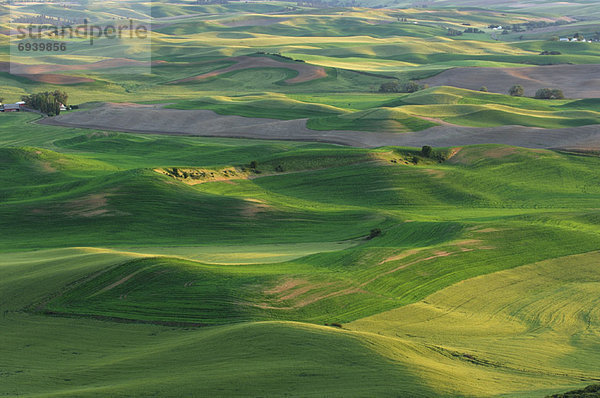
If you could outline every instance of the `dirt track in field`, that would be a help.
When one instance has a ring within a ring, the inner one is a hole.
[[[575,148],[600,149],[600,124],[573,128],[553,129],[546,129],[517,126],[506,126],[486,128],[477,128],[448,125],[437,126],[420,132],[400,133],[345,131],[319,131],[311,130],[306,127],[306,119],[288,120],[281,120],[219,115],[209,110],[187,110],[165,109],[160,105],[119,104],[107,103],[93,109],[64,113],[56,117],[42,119],[39,123],[52,125],[138,133],[216,137],[325,142],[359,147],[400,146],[411,146],[418,147],[425,145],[443,147],[490,143],[520,146],[532,148]]]
[[[325,69],[321,67],[299,62],[282,62],[271,58],[265,57],[238,56],[227,59],[236,62],[234,65],[199,75],[175,81],[171,83],[173,84],[201,80],[233,71],[255,68],[281,68],[290,69],[298,72],[298,76],[284,81],[287,83],[298,83],[305,82],[321,78],[326,77]]]
[[[485,85],[491,92],[506,94],[512,85],[519,84],[524,87],[526,96],[533,96],[538,89],[547,87],[562,89],[567,98],[600,98],[600,64],[592,64],[588,65],[554,65],[533,67],[503,68],[466,67],[450,69],[423,81],[431,86],[451,86],[474,90],[478,90]]]

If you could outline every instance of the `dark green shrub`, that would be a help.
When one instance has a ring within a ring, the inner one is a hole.
[[[429,158],[431,157],[433,153],[433,148],[430,146],[426,145],[422,147],[421,152],[422,156]]]
[[[600,398],[600,384],[596,384],[587,386],[583,389],[571,391],[563,393],[547,396],[547,398]]]
[[[524,88],[520,85],[513,85],[509,90],[509,94],[512,96],[516,96],[520,97],[524,95]]]
[[[373,230],[372,228],[367,239],[369,239],[369,240],[382,235],[382,232],[380,228],[374,228]]]
[[[412,93],[428,88],[428,86],[424,84],[420,84],[415,81],[410,81],[403,83],[396,81],[392,82],[388,82],[381,84],[380,89],[379,87],[379,92],[390,93]]]

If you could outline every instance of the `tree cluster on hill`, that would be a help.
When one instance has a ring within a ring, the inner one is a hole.
[[[60,108],[61,104],[66,105],[68,97],[67,93],[57,90],[56,91],[37,93],[22,97],[22,101],[29,107],[37,110],[48,115],[58,115],[60,112]]]
[[[446,34],[446,35],[451,37],[458,36],[462,35],[464,33],[461,31],[456,29],[450,28],[448,28]]]
[[[379,92],[386,93],[412,93],[428,88],[427,84],[420,84],[414,81],[403,82],[396,81],[392,82],[388,82],[381,84],[380,89],[379,87]]]
[[[21,16],[16,18],[11,21],[14,23],[31,24],[38,25],[48,25],[57,26],[74,25],[79,21],[58,17],[50,16],[42,14],[32,15]]]
[[[485,33],[484,31],[477,28],[468,28],[464,30],[464,33],[472,33],[481,34]]]
[[[535,98],[538,99],[564,99],[564,95],[562,90],[558,89],[543,88],[536,91]]]
[[[522,24],[525,28],[525,29],[530,30],[532,29],[548,27],[564,25],[565,24],[569,24],[569,22],[567,21],[561,20],[553,22],[551,22],[540,20],[542,21],[529,21]]]

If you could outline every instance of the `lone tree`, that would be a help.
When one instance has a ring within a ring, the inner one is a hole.
[[[382,233],[381,229],[377,228],[373,228],[375,229],[371,229],[371,230],[368,237],[366,238],[369,240],[382,235]]]
[[[422,156],[428,158],[430,158],[433,152],[433,148],[430,146],[426,145],[422,147],[421,152]]]
[[[509,91],[509,93],[511,96],[515,96],[522,97],[524,94],[524,88],[520,85],[517,84],[517,85],[512,86]]]
[[[486,86],[482,86],[479,91],[484,92],[488,92],[488,88]]]

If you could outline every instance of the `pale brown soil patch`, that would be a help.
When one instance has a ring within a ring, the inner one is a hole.
[[[453,124],[438,118],[428,117],[417,115],[412,115],[414,116],[424,120],[432,122],[440,125],[453,126],[457,126],[459,125]]]
[[[320,283],[316,284],[303,279],[289,279],[270,289],[264,290],[264,293],[268,295],[276,295],[275,302],[280,303],[295,299],[311,291],[324,288],[333,284],[331,283]],[[287,310],[299,308],[303,307],[311,303],[341,292],[333,292],[331,293],[317,293],[301,300],[295,303],[294,305],[285,307],[277,306],[267,303],[256,304],[261,308],[278,309]]]
[[[330,293],[323,295],[316,295],[312,297],[307,298],[301,301],[294,306],[294,308],[301,308],[308,305],[324,299],[351,294],[360,293],[368,294],[369,292],[357,287],[353,287],[339,291]]]
[[[319,286],[323,286],[321,285],[313,285],[309,284],[301,287],[299,287],[288,293],[284,295],[279,297],[277,301],[285,301],[294,299],[314,289]]]
[[[466,245],[470,245],[479,244],[483,241],[476,239],[466,239],[468,240],[464,240],[453,243],[453,245],[460,245],[458,246]]]
[[[519,152],[517,148],[511,147],[499,147],[486,150],[482,152],[467,150],[461,150],[456,153],[449,159],[450,163],[464,164],[467,165],[472,164],[477,161],[483,159],[494,159],[501,158],[515,154]]]
[[[112,210],[108,208],[108,197],[114,194],[105,192],[105,193],[92,194],[76,199],[66,202],[64,214],[71,216],[91,218],[90,217],[123,215],[127,213]]]
[[[425,173],[435,178],[443,178],[446,174],[447,173],[443,170],[435,169],[422,169]]]
[[[500,158],[514,154],[518,154],[518,150],[515,148],[507,147],[499,147],[501,148],[496,148],[488,150],[484,152],[484,156],[490,158]]]
[[[448,160],[452,158],[457,154],[464,148],[461,147],[456,147],[451,149],[449,154],[448,155]]]
[[[272,206],[262,203],[258,203],[253,200],[245,200],[246,203],[243,205],[240,211],[240,215],[247,218],[255,218],[258,214],[266,212],[273,208]]]
[[[274,294],[278,294],[292,289],[300,285],[304,284],[309,283],[308,281],[300,279],[291,279],[285,281],[278,285],[272,288],[265,290],[264,291],[265,294],[273,295]]]
[[[392,256],[389,257],[385,259],[379,263],[380,265],[389,262],[403,259],[411,255],[418,253],[420,251],[417,249],[410,249],[412,250],[407,250],[402,252],[402,253]]]
[[[443,251],[435,251],[432,256],[431,256],[408,263],[395,268],[378,275],[367,281],[360,284],[360,288],[367,285],[384,276],[391,274],[400,270],[418,263],[431,260],[436,258],[449,256],[453,254],[449,252]]]
[[[56,172],[56,169],[48,162],[41,162],[40,165],[44,171],[48,173],[52,173]]]
[[[500,229],[494,228],[485,228],[483,229],[475,230],[472,232],[483,233],[487,233],[496,232],[500,231]]]
[[[316,66],[309,64],[297,62],[283,62],[267,57],[238,56],[229,59],[236,62],[234,65],[214,71],[172,82],[172,84],[201,80],[233,71],[255,68],[281,68],[290,69],[298,72],[298,76],[284,81],[287,83],[298,83],[305,82],[321,78],[326,77],[326,73],[323,67]]]
[[[99,194],[94,194],[83,197],[79,199],[72,200],[67,204],[71,210],[67,211],[66,214],[87,217],[98,213],[98,211],[103,212],[109,211],[103,208],[107,205],[107,197],[110,195],[106,193],[101,193]]]
[[[320,293],[304,298],[293,305],[284,307],[276,306],[266,303],[255,304],[255,306],[264,309],[290,310],[302,308],[308,305],[328,298],[351,294],[358,293],[370,293],[362,289],[355,287],[351,287],[349,288],[324,294]],[[316,285],[306,286],[296,290],[301,291],[296,294],[296,291],[295,291],[281,299],[276,301],[283,301],[295,298],[314,289],[327,286],[332,284],[320,284]]]

